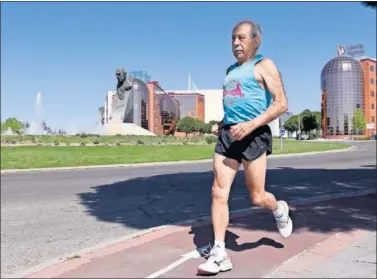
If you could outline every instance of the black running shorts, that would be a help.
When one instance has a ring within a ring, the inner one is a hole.
[[[272,143],[273,141],[270,127],[267,125],[259,127],[250,134],[245,137],[241,140],[237,141],[232,138],[230,134],[230,127],[233,125],[225,125],[219,130],[219,134],[215,149],[215,153],[222,155],[228,158],[236,160],[241,163],[243,159],[247,161],[252,161],[258,158],[265,153],[268,155],[272,154]]]

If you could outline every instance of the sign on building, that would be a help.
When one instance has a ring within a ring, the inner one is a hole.
[[[365,52],[365,48],[363,44],[349,45],[342,45],[338,44],[337,47],[338,56],[341,56],[345,54],[352,57],[360,56],[364,54]]]
[[[366,125],[366,129],[371,130],[375,129],[374,128],[374,123],[367,123]]]

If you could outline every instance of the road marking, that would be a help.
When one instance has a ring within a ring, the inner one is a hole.
[[[156,278],[164,274],[180,265],[189,260],[191,258],[185,257],[183,257],[169,265],[158,271],[144,278]]]
[[[191,259],[196,259],[200,258],[203,254],[203,251],[207,250],[210,246],[211,245],[207,245],[191,251],[182,255],[180,259],[165,267],[150,275],[144,278],[156,278],[166,273],[180,265]]]

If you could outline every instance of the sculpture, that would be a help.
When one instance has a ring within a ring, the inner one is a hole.
[[[115,74],[117,79],[116,94],[113,99],[111,111],[110,112],[109,123],[133,123],[133,98],[132,94],[133,88],[133,78],[128,75],[123,68],[117,68]]]
[[[148,84],[137,78],[132,77],[122,68],[117,68],[115,74],[117,81],[116,90],[112,95],[112,100],[107,99],[104,107],[99,108],[102,118],[101,123],[107,126],[107,129],[113,134],[124,134],[130,131],[125,131],[124,124],[135,124],[151,133],[164,134],[174,134],[176,123],[179,118],[179,103],[160,88],[157,83],[152,85]],[[105,120],[106,115],[108,117],[106,122]]]
[[[118,81],[117,86],[116,92],[119,99],[122,100],[124,99],[124,96],[126,92],[131,90],[132,88],[132,83],[133,81],[131,77],[125,72],[124,68],[117,68],[116,71],[116,77]]]

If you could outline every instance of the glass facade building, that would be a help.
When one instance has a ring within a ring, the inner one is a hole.
[[[108,99],[104,107],[100,107],[99,110],[102,120],[102,124],[109,124],[132,123],[137,125],[156,134],[174,134],[176,124],[180,116],[179,102],[169,95],[159,86],[157,82],[150,82],[146,84],[145,82],[137,78],[133,78],[132,85],[132,89],[118,95],[115,91],[112,95],[112,98]],[[106,119],[106,115],[108,115],[108,119]]]
[[[329,61],[324,67],[321,74],[322,104],[322,124],[323,136],[345,136],[353,134],[352,123],[352,119],[356,109],[359,108],[364,111],[364,76],[362,67],[359,61],[349,57],[339,56]]]
[[[169,95],[174,97],[179,103],[180,107],[180,114],[181,118],[188,117],[192,117],[198,119],[202,121],[205,121],[205,97],[202,95],[198,93],[184,94],[177,94],[173,92],[169,92]]]
[[[132,72],[128,72],[128,75],[132,77],[133,78],[138,79],[144,82],[145,83],[147,83],[151,81],[151,78],[146,71],[130,71]]]
[[[156,87],[155,85],[155,93],[157,98],[159,113],[160,111],[160,123],[162,127],[164,135],[165,134],[171,134],[175,128],[175,123],[179,120],[180,116],[180,109],[179,104],[174,98],[170,96],[161,88],[157,85]]]

